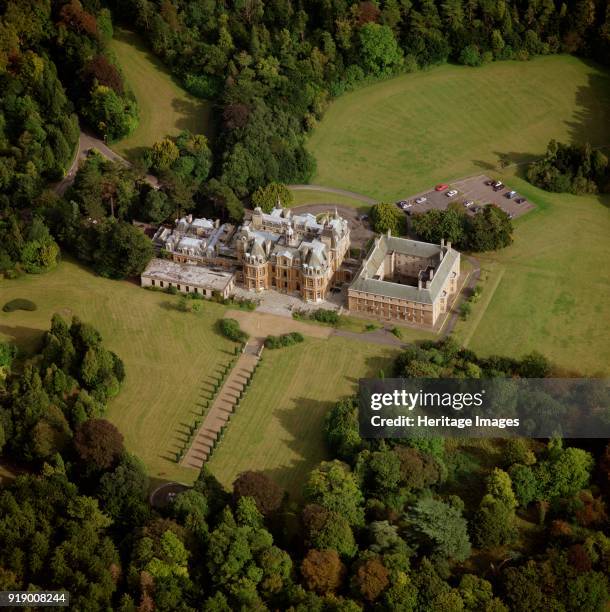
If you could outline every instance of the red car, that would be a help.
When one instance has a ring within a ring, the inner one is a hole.
[[[446,184],[440,184],[435,187],[435,191],[439,192],[442,191],[446,190],[448,187],[448,185]]]

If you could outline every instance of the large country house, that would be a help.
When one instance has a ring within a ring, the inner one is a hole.
[[[299,293],[303,300],[310,302],[324,301],[331,287],[351,279],[351,270],[341,268],[350,248],[350,232],[348,222],[336,213],[319,216],[308,214],[293,215],[292,211],[278,205],[269,213],[265,213],[259,208],[254,209],[251,220],[238,228],[230,224],[222,224],[205,219],[194,219],[189,215],[177,221],[174,228],[161,227],[154,236],[153,243],[163,258],[154,258],[141,276],[142,286],[174,287],[183,292],[195,292],[209,295],[218,290],[219,274],[233,276],[227,281],[223,280],[223,294],[231,291],[236,282],[254,293],[270,289],[286,293]],[[209,274],[193,270],[194,266],[207,270]]]

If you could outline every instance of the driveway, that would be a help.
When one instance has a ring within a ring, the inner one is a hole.
[[[70,167],[61,181],[55,185],[54,189],[58,195],[62,196],[73,183],[80,164],[87,157],[90,150],[95,149],[104,157],[109,160],[122,163],[126,166],[131,166],[130,162],[112,150],[104,141],[87,131],[81,130],[77,147],[72,163]],[[157,178],[150,174],[146,174],[145,179],[153,188],[158,189],[160,184]]]

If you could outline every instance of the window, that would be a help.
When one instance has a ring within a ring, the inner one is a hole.
[[[162,281],[160,281],[160,287],[164,287],[164,282]]]
[[[186,292],[190,292],[190,290],[189,286],[186,286],[186,288],[185,286]]]
[[[181,287],[178,283],[177,288],[180,292],[181,288]]]
[[[154,286],[155,286],[156,283],[154,279],[151,280],[151,285]]]

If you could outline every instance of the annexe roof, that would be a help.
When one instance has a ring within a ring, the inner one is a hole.
[[[214,271],[202,266],[178,264],[170,260],[155,258],[149,262],[141,277],[152,278],[169,282],[218,291],[222,292],[233,279],[235,275],[230,272]]]
[[[396,299],[400,299],[419,303],[432,304],[441,292],[455,261],[459,256],[459,252],[449,248],[434,244],[384,235],[380,238],[365,262],[355,281],[351,284],[350,289]],[[371,278],[379,269],[388,253],[395,252],[425,258],[437,256],[442,250],[444,254],[443,259],[436,268],[429,288],[420,289],[416,287],[379,279]]]

